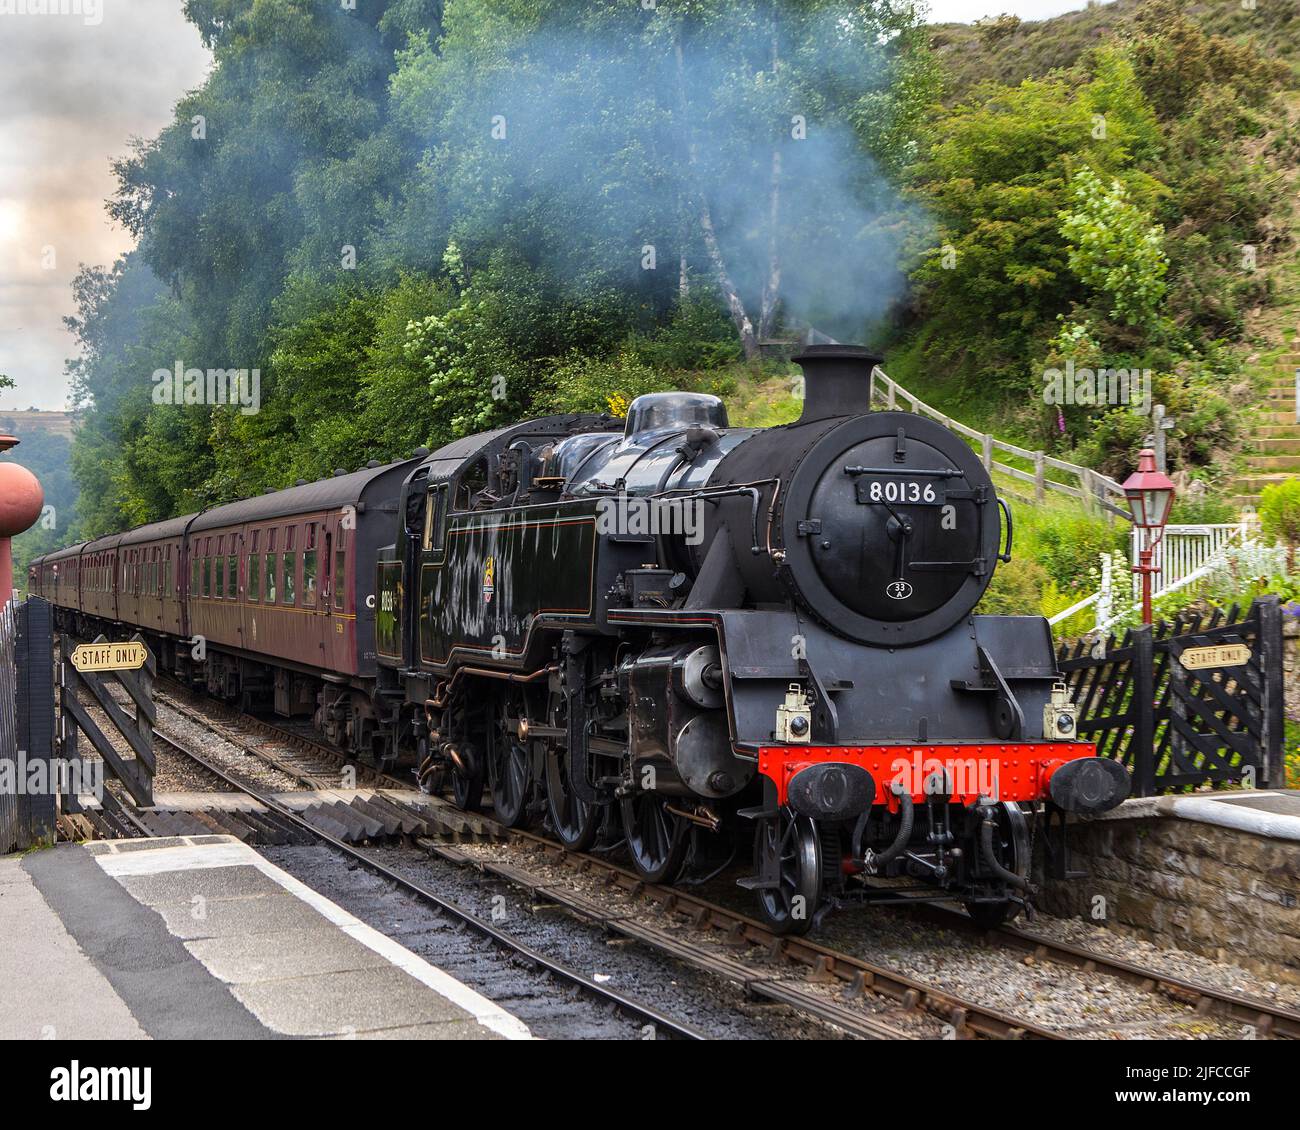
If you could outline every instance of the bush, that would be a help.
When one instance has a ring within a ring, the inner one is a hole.
[[[1239,516],[1237,508],[1230,500],[1197,489],[1198,481],[1194,479],[1191,488],[1187,493],[1176,496],[1169,521],[1174,525],[1204,525],[1235,523]]]
[[[1109,525],[1104,518],[1086,513],[1043,509],[1030,514],[1022,540],[1017,529],[1017,554],[1035,557],[1058,588],[1066,593],[1073,592],[1095,567],[1101,554],[1123,549],[1127,528],[1120,525]]]
[[[718,302],[711,299],[690,298],[676,306],[668,323],[650,334],[634,338],[631,346],[641,361],[653,367],[667,369],[714,369],[740,359],[741,350],[730,322]]]
[[[534,404],[538,412],[605,412],[621,417],[626,414],[627,407],[637,396],[652,392],[686,390],[686,375],[655,370],[630,352],[624,351],[611,358],[593,357],[574,351],[557,361],[549,372],[555,388],[543,393]]]
[[[1273,484],[1263,490],[1258,509],[1258,514],[1264,534],[1288,546],[1294,547],[1300,544],[1300,477],[1292,477],[1279,483]]]
[[[1044,590],[1051,582],[1044,569],[1031,556],[1015,555],[1011,562],[997,565],[990,584],[975,611],[980,614],[1023,615],[1040,615]]]

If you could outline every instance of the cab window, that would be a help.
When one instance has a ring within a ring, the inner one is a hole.
[[[440,484],[430,489],[426,507],[426,514],[423,547],[425,552],[438,552],[443,548],[446,513],[447,489],[446,484]]]
[[[462,472],[457,488],[456,499],[456,510],[465,511],[472,509],[481,492],[486,490],[488,483],[488,464],[486,458],[480,458]]]

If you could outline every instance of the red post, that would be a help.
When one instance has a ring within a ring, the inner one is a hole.
[[[13,563],[11,539],[31,527],[41,515],[44,503],[43,491],[39,482],[31,472],[15,463],[0,462],[0,606],[9,601],[13,594]],[[19,444],[17,437],[0,434],[0,454]]]
[[[1152,558],[1152,550],[1149,546],[1141,550],[1139,569],[1142,585],[1142,621],[1144,625],[1151,625],[1153,621],[1152,596],[1152,575],[1154,571],[1151,564]]]

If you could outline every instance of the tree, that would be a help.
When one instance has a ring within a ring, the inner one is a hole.
[[[1069,244],[1070,269],[1083,283],[1109,296],[1112,315],[1130,325],[1148,324],[1153,320],[1165,294],[1168,262],[1163,249],[1163,227],[1152,222],[1150,215],[1131,202],[1127,188],[1117,179],[1108,187],[1091,168],[1083,168],[1074,176],[1071,189],[1074,207],[1061,213],[1061,233]]]
[[[849,6],[817,0],[744,6],[705,0],[679,10],[641,10],[610,0],[575,9],[557,0],[526,4],[486,0],[449,0],[442,37],[405,53],[393,84],[397,116],[407,129],[431,138],[422,164],[424,212],[445,217],[472,273],[505,247],[574,296],[614,287],[643,297],[647,314],[660,319],[683,292],[682,260],[703,271],[722,296],[747,355],[774,329],[783,304],[803,319],[830,311],[880,314],[896,292],[881,266],[894,258],[895,240],[885,221],[895,203],[884,171],[901,165],[908,127],[918,117],[933,75],[921,63],[919,24],[908,7],[873,2]]]

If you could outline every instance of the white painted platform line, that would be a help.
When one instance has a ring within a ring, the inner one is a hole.
[[[360,920],[324,896],[274,865],[244,844],[232,838],[226,843],[174,846],[97,854],[95,860],[107,874],[115,878],[221,867],[252,866],[318,912],[345,933],[467,1013],[482,1026],[506,1039],[527,1040],[534,1038],[525,1024],[496,1004]]]

